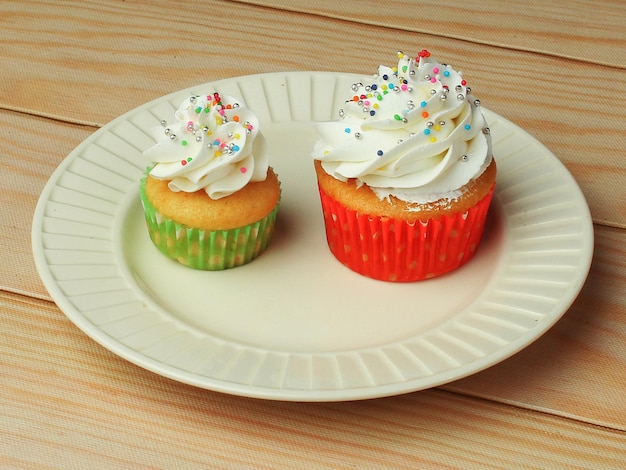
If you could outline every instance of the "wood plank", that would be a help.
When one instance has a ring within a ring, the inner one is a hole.
[[[43,461],[50,468],[191,468],[329,468],[346,469],[359,467],[411,469],[421,466],[444,468],[591,468],[618,469],[623,465],[626,433],[438,390],[433,390],[376,400],[341,403],[290,403],[255,400],[214,393],[174,382],[139,368],[111,354],[83,335],[53,304],[0,292],[0,320],[6,340],[0,343],[0,433],[0,465],[22,468],[40,468]]]
[[[36,271],[31,248],[31,231],[33,215],[40,193],[54,170],[71,151],[74,147],[94,132],[94,128],[64,123],[14,112],[0,111],[0,160],[2,164],[2,176],[0,180],[0,247],[0,289],[21,293],[39,298],[50,299]]]
[[[624,430],[626,421],[626,401],[621,384],[626,383],[626,357],[620,345],[626,344],[626,300],[623,291],[626,262],[626,231],[596,225],[596,253],[588,281],[580,296],[566,315],[551,331],[529,348],[502,364],[462,381],[449,385],[446,389],[567,416]],[[51,172],[77,144],[92,133],[92,128],[8,112],[0,112],[0,127],[7,131],[0,135],[0,145],[8,162],[4,169],[5,178],[0,179],[0,201],[4,217],[0,218],[0,255],[0,288],[45,299],[49,297],[35,269],[31,254],[30,225],[38,196]],[[23,127],[34,129],[27,140],[21,139]],[[521,383],[533,383],[529,391]],[[594,404],[589,407],[579,406],[586,401]]]
[[[39,195],[56,166],[83,140],[93,133],[94,128],[55,121],[12,112],[0,111],[0,126],[6,132],[0,133],[1,158],[3,163],[3,176],[0,180],[0,198],[1,208],[0,228],[4,234],[0,239],[0,261],[5,268],[0,271],[0,287],[11,291],[26,293],[41,298],[48,298],[34,267],[31,254],[30,232],[32,219]],[[619,225],[626,217],[626,161],[616,158],[615,163],[622,166],[617,168],[605,163],[587,162],[576,162],[567,164],[586,194],[594,218],[598,223]],[[27,139],[23,129],[29,129]],[[610,248],[599,245],[600,250]]]
[[[417,8],[410,0],[346,2],[214,0],[206,9],[189,2],[32,1],[0,1],[0,269],[0,462],[1,468],[358,468],[624,468],[626,464],[626,295],[626,162],[621,155],[625,147],[626,69],[626,3],[616,0],[562,4],[556,0],[503,3],[468,0],[443,4],[426,0]],[[523,127],[549,147],[568,166],[586,194],[595,220],[596,252],[588,283],[561,321],[533,345],[499,365],[445,387],[385,399],[344,403],[280,403],[223,395],[181,384],[134,366],[95,343],[70,322],[49,299],[35,270],[30,251],[30,224],[38,196],[51,172],[74,147],[106,122],[148,100],[182,88],[217,79],[254,73],[293,70],[330,70],[371,74],[378,63],[391,63],[398,48],[410,52],[426,47],[442,60],[464,70],[484,105]],[[430,20],[419,25],[411,11]]]
[[[0,197],[3,215],[0,225],[6,235],[0,239],[0,260],[6,266],[16,267],[0,274],[0,285],[9,290],[20,289],[38,296],[45,295],[35,274],[30,255],[30,225],[39,194],[56,166],[84,139],[94,131],[92,127],[69,124],[12,112],[0,112],[0,126],[7,131],[0,134],[0,142],[4,176],[0,181]],[[581,185],[588,198],[589,204],[597,222],[603,223],[623,220],[620,214],[626,214],[626,178],[626,162],[616,158],[614,163],[623,165],[623,169],[597,163],[574,162],[567,165]],[[598,184],[597,174],[606,173],[606,185]],[[613,214],[602,219],[603,210],[611,209]],[[30,129],[25,139],[24,129]],[[22,273],[16,273],[18,266]],[[27,277],[22,272],[30,273]]]
[[[602,0],[590,2],[569,2],[565,4],[559,0],[546,0],[539,2],[532,0],[522,0],[514,2],[485,2],[481,0],[468,0],[444,4],[434,0],[420,1],[418,5],[412,0],[399,0],[383,3],[373,0],[348,0],[340,2],[330,2],[323,0],[231,0],[236,2],[290,11],[294,11],[410,32],[416,32],[454,39],[577,60],[620,68],[626,68],[626,32],[623,22],[626,12],[626,4],[620,0]]]
[[[582,292],[565,315],[549,332],[525,349],[507,360],[484,371],[443,387],[448,390],[536,410],[545,411],[563,416],[603,425],[626,431],[626,309],[626,250],[626,231],[596,226],[595,235],[596,250],[590,273]]]
[[[27,11],[14,1],[0,4],[6,28],[0,29],[0,107],[71,122],[101,125],[138,105],[172,91],[205,82],[238,75],[289,70],[331,70],[371,74],[379,63],[392,64],[396,49],[430,48],[436,56],[462,70],[485,106],[519,125],[541,141],[564,162],[582,187],[596,222],[626,228],[626,161],[620,157],[626,141],[623,125],[626,106],[626,77],[623,70],[570,60],[526,53],[418,33],[399,34],[391,29],[232,3],[215,2],[213,15],[239,18],[240,29],[217,27],[211,15],[195,17],[196,9],[192,5],[162,4],[158,12],[129,2],[103,4],[99,2],[67,3],[38,3]],[[192,16],[199,30],[218,28],[220,40],[216,46],[215,35],[196,35],[189,40],[189,20]],[[311,31],[311,36],[304,42],[297,31]],[[363,44],[368,44],[369,52],[367,59],[361,58]],[[249,46],[250,38],[254,38],[254,47]]]

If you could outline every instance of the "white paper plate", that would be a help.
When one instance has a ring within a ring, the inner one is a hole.
[[[138,193],[138,181],[146,164],[140,152],[154,143],[145,131],[169,115],[190,92],[200,93],[209,86],[202,85],[157,99],[119,117],[89,137],[68,156],[51,177],[40,198],[33,221],[33,250],[38,270],[50,294],[71,321],[101,345],[133,363],[174,380],[226,393],[279,400],[322,401],[362,399],[410,392],[450,382],[500,362],[534,341],[558,320],[577,296],[588,273],[593,249],[592,223],[586,202],[573,178],[555,156],[527,133],[501,117],[485,110],[492,133],[498,169],[497,186],[483,242],[473,261],[449,275],[418,283],[396,284],[370,280],[343,268],[327,250],[310,151],[315,137],[311,121],[333,119],[345,89],[357,76],[329,73],[299,72],[246,76],[212,83],[219,92],[239,97],[258,114],[272,150],[272,164],[282,180],[283,198],[274,240],[267,252],[249,265],[219,273],[189,270],[157,253],[146,234]]]

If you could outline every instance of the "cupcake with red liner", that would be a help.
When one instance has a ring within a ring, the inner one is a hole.
[[[184,265],[195,269],[216,271],[247,264],[264,252],[272,238],[281,194],[278,177],[269,165],[269,155],[265,139],[259,131],[258,119],[251,110],[245,107],[236,99],[211,90],[204,93],[190,95],[177,109],[171,122],[164,119],[155,131],[156,144],[144,151],[144,155],[151,163],[140,183],[140,193],[149,236],[160,252]]]
[[[444,274],[460,267],[472,258],[478,248],[495,185],[496,171],[489,128],[481,111],[479,100],[475,98],[461,73],[435,60],[428,51],[422,50],[415,59],[398,51],[398,67],[380,66],[377,74],[352,84],[338,120],[315,124],[320,138],[312,150],[329,248],[338,260],[353,271],[374,279],[400,282],[423,280]]]

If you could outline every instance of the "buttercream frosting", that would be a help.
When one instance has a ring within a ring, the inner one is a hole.
[[[379,66],[378,73],[351,85],[351,96],[339,111],[339,119],[314,125],[320,137],[313,150],[313,158],[318,159],[327,173],[340,180],[356,179],[358,185],[368,185],[382,200],[392,195],[410,203],[428,203],[443,198],[453,199],[459,196],[459,189],[484,171],[491,161],[492,156],[490,132],[478,101],[474,96],[460,72],[435,60],[428,51],[422,50],[415,59],[398,51],[398,67]]]
[[[243,106],[237,99],[212,91],[204,94],[194,94],[186,98],[174,114],[174,122],[161,121],[161,126],[154,130],[157,143],[144,152],[144,156],[154,163],[154,167],[150,170],[150,175],[155,178],[169,181],[168,186],[171,191],[195,192],[202,189],[213,199],[219,199],[238,191],[250,182],[266,180],[269,158],[265,138],[259,131],[259,120],[250,109]]]

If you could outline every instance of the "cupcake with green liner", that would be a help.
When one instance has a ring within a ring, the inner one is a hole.
[[[265,139],[259,131],[258,119],[251,110],[245,107],[236,99],[212,91],[191,95],[177,108],[172,123],[164,119],[155,131],[156,144],[145,151],[144,155],[151,163],[140,183],[140,194],[150,239],[162,254],[192,268],[202,270],[221,270],[247,264],[265,251],[272,237],[280,200],[280,181],[269,164],[269,155]]]
[[[417,281],[441,275],[458,268],[470,260],[478,249],[495,184],[496,166],[492,153],[490,132],[480,107],[461,73],[431,57],[429,51],[423,50],[414,58],[398,52],[398,67],[380,66],[377,74],[354,83],[346,91],[346,102],[338,111],[339,119],[315,125],[320,137],[313,151],[313,155],[329,248],[338,260],[353,271],[378,280],[395,281]]]

